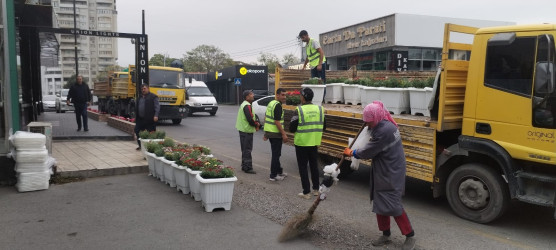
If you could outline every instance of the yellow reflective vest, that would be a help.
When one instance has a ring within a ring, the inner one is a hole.
[[[313,48],[313,39],[311,38],[306,47],[307,59],[308,57],[309,64],[311,68],[315,68],[319,63],[320,54],[317,49]],[[323,54],[323,59],[322,63],[324,63],[326,60],[325,56]]]
[[[240,106],[237,117],[236,122],[236,129],[239,131],[246,133],[253,133],[256,131],[254,127],[249,124],[243,110],[246,105],[250,105],[252,104],[247,101],[243,101],[243,102]]]
[[[296,110],[298,115],[298,125],[297,130],[294,137],[294,145],[299,146],[319,146],[321,143],[324,125],[324,112],[322,107],[312,104],[306,104],[301,106],[298,106]]]
[[[264,131],[269,132],[276,133],[280,133],[279,129],[278,128],[275,123],[274,115],[275,111],[275,108],[280,102],[276,100],[272,100],[267,106],[266,112],[265,115],[265,120]],[[284,113],[282,109],[281,119],[280,122],[283,128],[284,125]]]

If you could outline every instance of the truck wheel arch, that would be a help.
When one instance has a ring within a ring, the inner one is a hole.
[[[490,140],[465,136],[459,136],[459,143],[446,148],[447,154],[442,153],[437,158],[437,170],[435,176],[435,180],[433,183],[433,196],[438,197],[444,195],[447,178],[454,169],[468,162],[478,162],[482,163],[491,162],[494,164],[486,164],[494,168],[504,174],[506,180],[508,185],[510,196],[512,199],[516,197],[518,190],[518,182],[514,173],[518,170],[517,164],[512,158],[506,150],[496,143]]]

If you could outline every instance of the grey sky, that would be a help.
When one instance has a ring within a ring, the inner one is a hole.
[[[416,1],[412,0],[388,1],[353,0],[345,1],[304,1],[282,0],[270,1],[260,0],[256,1],[240,0],[229,1],[191,0],[118,0],[117,4],[118,16],[118,32],[133,33],[141,33],[141,9],[146,11],[146,32],[149,37],[149,58],[156,53],[167,54],[171,57],[180,58],[188,51],[202,44],[217,46],[234,59],[250,63],[256,62],[259,52],[269,52],[281,57],[285,54],[292,53],[299,57],[300,51],[296,41],[296,36],[301,29],[306,29],[310,36],[318,38],[318,34],[395,13],[401,13],[514,22],[520,24],[543,23],[556,23],[556,1],[544,0],[517,1],[513,0],[502,1],[472,0],[463,1],[433,0]],[[119,65],[124,66],[134,63],[134,47],[128,39],[119,39]]]

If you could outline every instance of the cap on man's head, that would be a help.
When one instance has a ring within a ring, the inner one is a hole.
[[[244,91],[243,92],[243,99],[245,100],[247,96],[251,93],[253,92],[250,90],[246,90]]]
[[[299,33],[298,38],[300,38],[305,35],[308,35],[308,32],[305,30],[301,30]]]

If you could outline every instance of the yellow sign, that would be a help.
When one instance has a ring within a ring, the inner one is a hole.
[[[218,77],[219,75],[217,70],[215,73],[215,79],[218,80]]]
[[[241,75],[246,75],[248,71],[247,70],[245,67],[241,67],[239,71]]]

